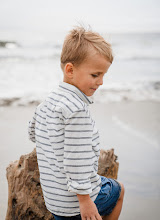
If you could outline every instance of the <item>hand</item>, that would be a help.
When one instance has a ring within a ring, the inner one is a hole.
[[[81,216],[82,220],[102,220],[101,216],[99,214],[96,206],[94,202],[90,199],[89,195],[77,195],[79,200],[80,208]]]

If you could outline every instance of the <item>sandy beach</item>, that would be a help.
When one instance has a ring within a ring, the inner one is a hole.
[[[160,220],[160,211],[159,207],[160,201],[160,159],[159,161],[160,153],[160,103],[156,102],[145,102],[126,102],[103,104],[94,104],[90,106],[93,117],[95,120],[100,133],[101,141],[101,148],[107,149],[114,148],[120,164],[118,176],[118,180],[124,183],[125,187],[125,197],[124,204],[120,220],[151,220],[149,219]],[[10,162],[18,159],[23,154],[31,152],[35,145],[28,140],[27,128],[28,122],[31,118],[34,112],[35,106],[10,106],[6,107],[0,107],[0,131],[1,135],[0,158],[0,219],[5,219],[7,207],[8,187],[6,177],[6,168]]]

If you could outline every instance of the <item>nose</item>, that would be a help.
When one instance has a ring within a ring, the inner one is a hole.
[[[99,78],[97,82],[98,85],[103,85],[103,78]]]

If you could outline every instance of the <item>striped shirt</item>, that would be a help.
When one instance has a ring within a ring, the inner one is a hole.
[[[92,103],[91,99],[84,94],[76,87],[68,83],[62,82],[57,89],[53,90],[44,101],[36,109],[33,118],[29,123],[28,131],[30,140],[36,143],[36,147],[37,157],[40,175],[40,181],[46,206],[49,211],[57,215],[64,216],[72,216],[80,214],[79,202],[76,194],[90,194],[91,199],[94,201],[98,195],[101,185],[101,179],[97,173],[98,167],[98,161],[100,152],[99,141],[99,134],[94,121],[91,117],[89,112],[88,105]]]

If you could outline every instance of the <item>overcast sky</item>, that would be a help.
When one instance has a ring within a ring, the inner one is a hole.
[[[13,29],[18,30],[50,31],[51,30],[67,30],[79,22],[89,25],[99,30],[123,31],[146,30],[153,30],[160,31],[160,0],[78,0],[80,1],[72,0],[0,0],[0,30]]]

